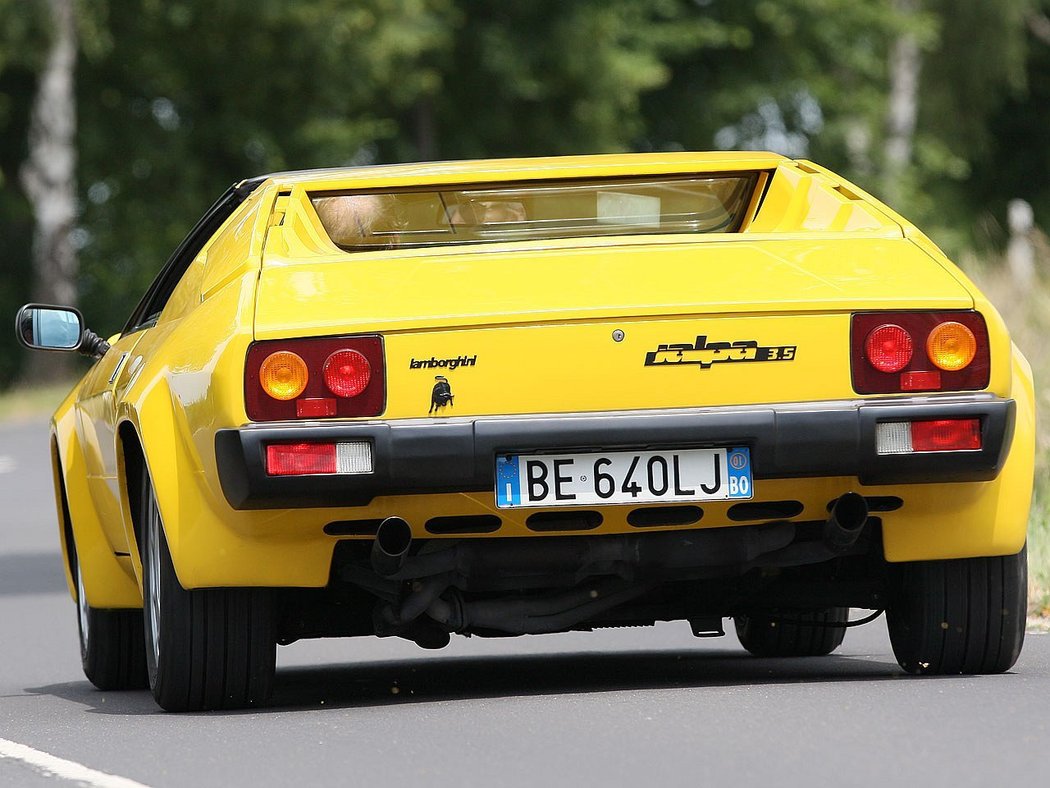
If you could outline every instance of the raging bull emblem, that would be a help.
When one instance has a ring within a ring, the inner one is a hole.
[[[433,388],[430,408],[429,413],[433,413],[439,411],[447,405],[451,406],[453,404],[454,396],[447,378],[439,375],[435,377],[436,382]]]

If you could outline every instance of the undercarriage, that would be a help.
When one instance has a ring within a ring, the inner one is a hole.
[[[658,621],[685,620],[697,636],[721,635],[723,618],[782,614],[786,617],[829,608],[885,608],[889,595],[886,565],[881,556],[881,520],[870,516],[865,498],[851,492],[835,501],[825,521],[801,522],[773,521],[760,525],[607,536],[414,540],[406,522],[393,516],[382,522],[373,541],[345,540],[337,545],[327,588],[279,593],[278,639],[283,644],[302,638],[356,635],[401,636],[429,649],[447,645],[451,635],[506,636],[653,624]]]

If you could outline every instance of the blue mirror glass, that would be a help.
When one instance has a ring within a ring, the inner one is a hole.
[[[19,338],[28,347],[39,349],[64,350],[74,350],[79,347],[83,331],[83,321],[78,311],[69,307],[28,306],[19,311],[16,327]]]

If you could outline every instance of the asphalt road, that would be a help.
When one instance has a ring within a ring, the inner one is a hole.
[[[146,692],[100,693],[81,674],[74,611],[61,575],[44,424],[0,426],[0,785],[74,785],[78,774],[46,765],[48,755],[151,786],[409,785],[592,786],[602,785],[933,786],[1046,785],[1050,730],[1050,635],[1030,634],[1014,672],[992,677],[911,678],[896,668],[882,621],[851,631],[836,656],[803,660],[764,660],[747,657],[734,638],[695,640],[683,625],[491,641],[458,639],[446,650],[431,654],[402,641],[344,640],[300,643],[280,649],[275,697],[270,708],[248,712],[173,715],[160,712]],[[8,755],[21,744],[32,748],[38,766]],[[80,776],[96,785],[129,785],[113,778]]]

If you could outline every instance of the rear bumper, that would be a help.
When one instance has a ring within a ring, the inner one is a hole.
[[[989,481],[997,477],[1005,462],[1014,430],[1015,401],[984,394],[961,396],[923,397],[728,408],[460,419],[266,424],[217,431],[215,442],[217,465],[224,496],[234,509],[365,506],[378,496],[494,490],[495,454],[536,452],[749,445],[755,479],[854,476],[864,485]],[[370,474],[268,477],[264,462],[267,443],[302,442],[369,441],[373,446],[374,472]],[[981,422],[981,450],[880,456],[876,451],[876,424],[883,422],[977,417]]]

